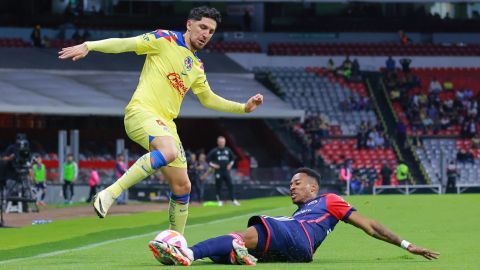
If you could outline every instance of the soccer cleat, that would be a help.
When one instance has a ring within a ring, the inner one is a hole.
[[[219,200],[217,203],[217,204],[219,207],[223,206],[223,201]]]
[[[165,242],[153,240],[149,242],[149,247],[158,261],[164,264],[167,262],[172,261],[176,265],[189,266],[192,262],[194,258],[189,258],[189,256],[184,253],[181,249],[173,245],[171,245]]]
[[[94,196],[93,202],[93,206],[95,211],[100,218],[104,218],[107,214],[108,211],[111,206],[115,201],[115,200],[109,191],[105,190],[102,190]]]
[[[244,242],[238,239],[233,239],[232,244],[233,248],[233,252],[231,252],[230,257],[232,264],[248,265],[252,266],[256,265],[257,260],[258,259],[248,253],[248,249],[245,246]]]
[[[235,200],[232,201],[232,204],[235,206],[240,206],[241,205],[239,201],[235,199]]]

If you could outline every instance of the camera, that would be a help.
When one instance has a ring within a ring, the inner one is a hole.
[[[31,151],[30,147],[29,142],[25,134],[21,133],[19,133],[18,135],[17,133],[14,149],[14,158],[12,164],[15,169],[18,173],[24,172],[24,171],[29,169],[30,164],[31,160]]]

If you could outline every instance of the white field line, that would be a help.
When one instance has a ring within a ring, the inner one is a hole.
[[[110,240],[105,241],[87,245],[75,248],[56,251],[53,252],[43,253],[27,257],[11,259],[7,260],[0,261],[0,265],[5,264],[24,261],[32,259],[44,258],[72,252],[85,250],[112,243],[144,237],[150,236],[159,231],[154,231],[152,232],[129,236],[127,237]],[[259,214],[259,212],[253,212],[238,216],[220,219],[204,223],[200,223],[186,226],[189,228],[197,227],[211,224],[222,223],[228,221],[246,217],[247,216],[249,217],[253,215]],[[269,212],[271,211],[275,211],[283,209],[290,208],[290,207],[282,207],[270,209],[265,210]],[[260,212],[265,212],[264,210]]]

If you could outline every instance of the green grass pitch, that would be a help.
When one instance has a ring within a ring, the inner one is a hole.
[[[317,251],[313,263],[293,265],[281,263],[257,264],[257,269],[331,269],[399,269],[403,270],[416,269],[480,269],[480,195],[469,195],[361,196],[345,198],[363,214],[378,220],[400,236],[405,239],[440,252],[442,257],[436,261],[430,261],[411,255],[402,249],[374,239],[348,224],[340,223]],[[159,231],[167,228],[167,213],[146,213],[118,216],[109,216],[101,221],[92,213],[92,217],[58,221],[48,224],[9,229],[0,229],[0,269],[140,269],[166,269],[166,266],[159,265],[148,250],[147,243]],[[254,214],[283,215],[290,215],[295,208],[287,197],[277,197],[244,201],[241,207],[225,206],[220,208],[214,207],[191,207],[186,237],[191,245],[207,238],[244,229],[249,216]],[[215,269],[238,268],[239,266],[214,265],[208,260],[193,263],[194,269]]]

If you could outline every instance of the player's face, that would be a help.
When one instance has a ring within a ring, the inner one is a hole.
[[[201,50],[209,41],[213,35],[216,29],[217,25],[216,21],[210,18],[202,17],[202,19],[198,21],[194,20],[187,20],[187,30],[189,33],[190,43],[191,47],[195,50]]]
[[[316,197],[316,193],[317,187],[307,174],[303,173],[296,173],[292,178],[290,184],[290,190],[292,202],[295,204],[302,204]]]
[[[217,144],[219,148],[224,148],[226,143],[226,141],[224,137],[219,137],[217,140]]]

